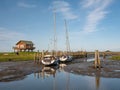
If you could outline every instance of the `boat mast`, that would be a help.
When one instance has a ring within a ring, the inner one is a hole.
[[[66,36],[66,45],[67,55],[70,51],[70,46],[68,33],[67,24],[65,19],[64,22],[65,20],[65,24]]]
[[[56,9],[55,7],[53,13],[54,11],[54,49],[53,50],[55,54],[53,54],[57,56],[57,42],[56,29]]]

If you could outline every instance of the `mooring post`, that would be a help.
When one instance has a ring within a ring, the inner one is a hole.
[[[39,63],[41,63],[42,56],[40,52],[39,57]]]
[[[84,55],[84,57],[87,58],[87,52],[85,50]]]
[[[37,52],[37,61],[39,64],[39,58],[40,60],[39,55],[39,49]]]
[[[107,58],[106,57],[106,55],[104,51],[103,53],[103,59]]]
[[[37,59],[39,62],[39,49],[37,52]]]
[[[35,63],[39,63],[40,62],[40,58],[39,49],[34,55],[34,61]]]
[[[95,60],[94,65],[95,63],[95,68],[101,68],[100,62],[99,51],[97,49],[95,52]]]
[[[44,56],[44,49],[42,52],[42,60]]]
[[[36,63],[36,53],[34,53],[34,63]]]

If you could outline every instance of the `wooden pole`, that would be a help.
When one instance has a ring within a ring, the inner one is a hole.
[[[107,58],[106,57],[105,52],[103,52],[103,59]]]
[[[34,53],[34,63],[36,63],[36,53]]]
[[[42,52],[42,60],[44,56],[44,49]]]
[[[94,65],[95,63],[95,68],[99,68],[100,70],[101,67],[100,62],[99,51],[97,49],[95,52],[95,60]]]
[[[39,54],[39,49],[34,55],[34,62],[36,63],[40,63],[41,61],[41,57],[42,57],[40,53]]]

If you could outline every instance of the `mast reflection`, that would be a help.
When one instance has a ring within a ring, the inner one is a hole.
[[[96,86],[96,90],[99,90],[100,84],[100,80],[101,70],[97,70],[96,73],[95,80]]]

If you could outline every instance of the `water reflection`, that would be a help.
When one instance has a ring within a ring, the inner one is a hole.
[[[41,71],[35,72],[34,74],[34,78],[38,78],[36,79],[43,78],[41,79],[49,78],[51,75],[54,79],[56,75],[56,71],[61,72],[65,72],[64,69],[65,65],[66,66],[68,65],[64,63],[60,63],[59,66],[43,66]]]
[[[97,90],[99,90],[100,84],[100,76],[101,70],[97,70],[95,77],[96,89]]]
[[[64,67],[68,65],[64,63],[60,63],[59,65],[59,69],[60,71],[64,71]]]
[[[58,65],[60,66],[46,66],[41,68],[43,69],[39,71],[34,73],[34,74],[29,75],[24,79],[20,81],[17,81],[9,83],[0,83],[0,90],[120,90],[120,85],[119,87],[120,79],[110,78],[101,78],[101,70],[97,70],[95,74],[95,77],[86,76],[78,75],[71,73],[66,72],[64,71],[64,67],[68,65],[64,63],[62,63]]]
[[[82,82],[85,83],[84,81],[81,82],[78,78],[78,81],[72,81],[71,79],[72,77],[71,78],[70,73],[64,71],[64,67],[68,65],[64,63],[60,63],[62,64],[59,64],[59,67],[53,66],[47,66],[43,67],[41,71],[34,73],[34,78],[41,79],[41,78],[44,79],[50,78],[49,79],[52,77],[54,78],[52,84],[53,82],[53,90],[58,90],[59,88],[58,83],[59,81],[61,85],[62,84],[64,83],[64,90],[71,90],[77,89],[77,90],[81,90],[79,87],[79,85],[76,86],[79,88],[73,87],[72,88],[72,89],[71,88],[72,85],[77,84],[79,84],[76,82],[79,82],[81,85]],[[95,84],[94,87],[91,88],[94,90],[100,90],[100,78],[101,70],[97,70],[95,74],[95,82],[94,80]],[[58,79],[59,77],[58,76],[60,75],[56,76],[56,72],[58,75],[58,71],[60,73],[64,73],[64,81],[62,82],[63,81]],[[86,90],[90,90],[90,86],[88,89],[88,85],[86,89]],[[86,77],[89,78],[91,77]],[[90,82],[89,84],[91,84]]]
[[[51,66],[53,67],[48,66],[44,66],[41,71],[37,72],[34,73],[34,77],[40,79],[38,78],[43,78],[44,79],[50,77],[48,76],[53,76],[55,78],[56,71],[58,68],[58,66]]]

